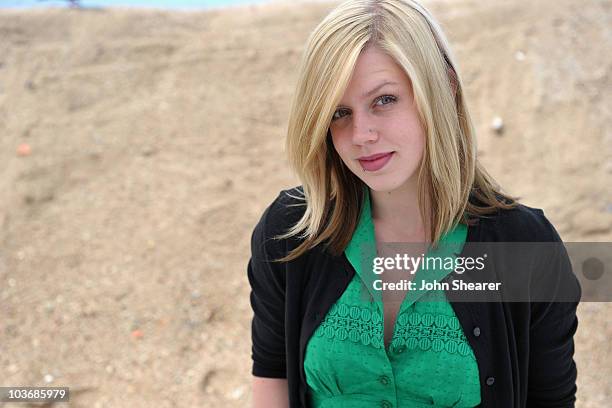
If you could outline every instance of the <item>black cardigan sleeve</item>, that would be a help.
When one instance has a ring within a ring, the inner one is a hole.
[[[546,279],[546,287],[550,288],[550,301],[536,302],[531,304],[530,341],[527,408],[549,407],[564,408],[574,407],[576,391],[577,368],[573,358],[574,350],[573,337],[577,329],[578,322],[576,311],[581,295],[580,285],[572,270],[571,263],[557,231],[541,212],[541,223],[545,226],[548,237],[547,241],[558,243],[552,258],[546,260],[546,265],[541,264],[539,269],[546,274],[538,279]],[[563,301],[555,301],[556,295],[562,296]],[[567,301],[569,292],[574,301]]]
[[[278,378],[286,378],[286,358],[284,321],[285,315],[285,280],[284,269],[280,263],[270,262],[280,254],[279,248],[284,242],[272,240],[269,229],[269,220],[279,200],[278,197],[264,212],[261,218],[255,227],[251,237],[251,256],[247,268],[248,279],[251,287],[250,302],[254,313],[251,326],[252,348],[252,374],[257,377]]]

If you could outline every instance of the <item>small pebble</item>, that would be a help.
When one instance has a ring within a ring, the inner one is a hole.
[[[44,377],[44,378],[45,383],[49,383],[48,384],[53,382],[54,378],[51,374],[46,374]]]
[[[143,148],[141,153],[142,153],[143,156],[147,157],[151,156],[156,153],[156,150],[152,147],[148,146]]]
[[[141,339],[144,335],[143,331],[139,329],[137,329],[132,331],[131,336],[134,339]]]
[[[52,302],[48,301],[47,300],[44,307],[46,312],[49,313],[53,312],[55,308],[54,304]]]
[[[19,144],[17,148],[17,155],[21,157],[29,156],[31,153],[31,147],[30,145],[26,143],[21,143],[23,144]]]
[[[502,134],[504,129],[504,125],[503,120],[501,117],[498,116],[494,118],[491,124],[491,128],[498,134]]]
[[[230,394],[230,398],[234,400],[238,400],[239,399],[243,396],[245,391],[245,389],[244,385],[233,390]]]
[[[524,52],[519,50],[515,54],[515,59],[518,61],[524,61],[525,59],[525,54]]]

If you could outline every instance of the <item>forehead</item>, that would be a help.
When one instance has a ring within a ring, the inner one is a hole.
[[[362,91],[366,91],[379,84],[384,81],[395,82],[402,86],[410,86],[410,80],[401,67],[393,58],[383,51],[375,47],[368,47],[362,51],[357,60],[350,80],[345,95],[355,93],[355,97]]]

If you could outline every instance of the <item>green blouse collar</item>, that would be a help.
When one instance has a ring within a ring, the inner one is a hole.
[[[375,301],[382,301],[382,292],[373,288],[374,281],[382,278],[385,273],[379,275],[372,272],[373,261],[377,254],[376,249],[375,227],[372,219],[369,188],[366,187],[362,209],[357,227],[345,251],[347,258],[363,281]],[[467,235],[467,226],[463,224],[457,224],[455,227],[442,236],[438,246],[434,251],[430,246],[424,258],[439,257],[445,259],[454,258],[462,251]],[[425,270],[419,268],[413,278],[415,288],[421,288],[421,281],[429,282],[440,281],[453,271],[453,267],[432,268]],[[424,295],[428,291],[416,289],[407,292],[402,308],[409,306]]]

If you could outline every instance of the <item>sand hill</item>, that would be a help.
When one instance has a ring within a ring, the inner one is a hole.
[[[332,4],[284,4],[195,13],[127,10],[41,10],[0,12],[0,375],[0,385],[71,385],[73,407],[247,407],[250,399],[250,309],[246,273],[251,229],[279,190],[300,184],[288,169],[282,152],[288,108],[305,39]],[[543,208],[565,241],[612,241],[612,229],[611,1],[605,0],[486,0],[427,1],[441,22],[454,48],[479,137],[479,151],[485,165],[510,193],[521,196],[527,205]],[[612,307],[606,303],[582,303],[579,308],[580,329],[575,341],[579,374],[579,408],[606,407],[612,397],[610,344]],[[494,116],[502,117],[506,128],[501,137],[489,129]]]

